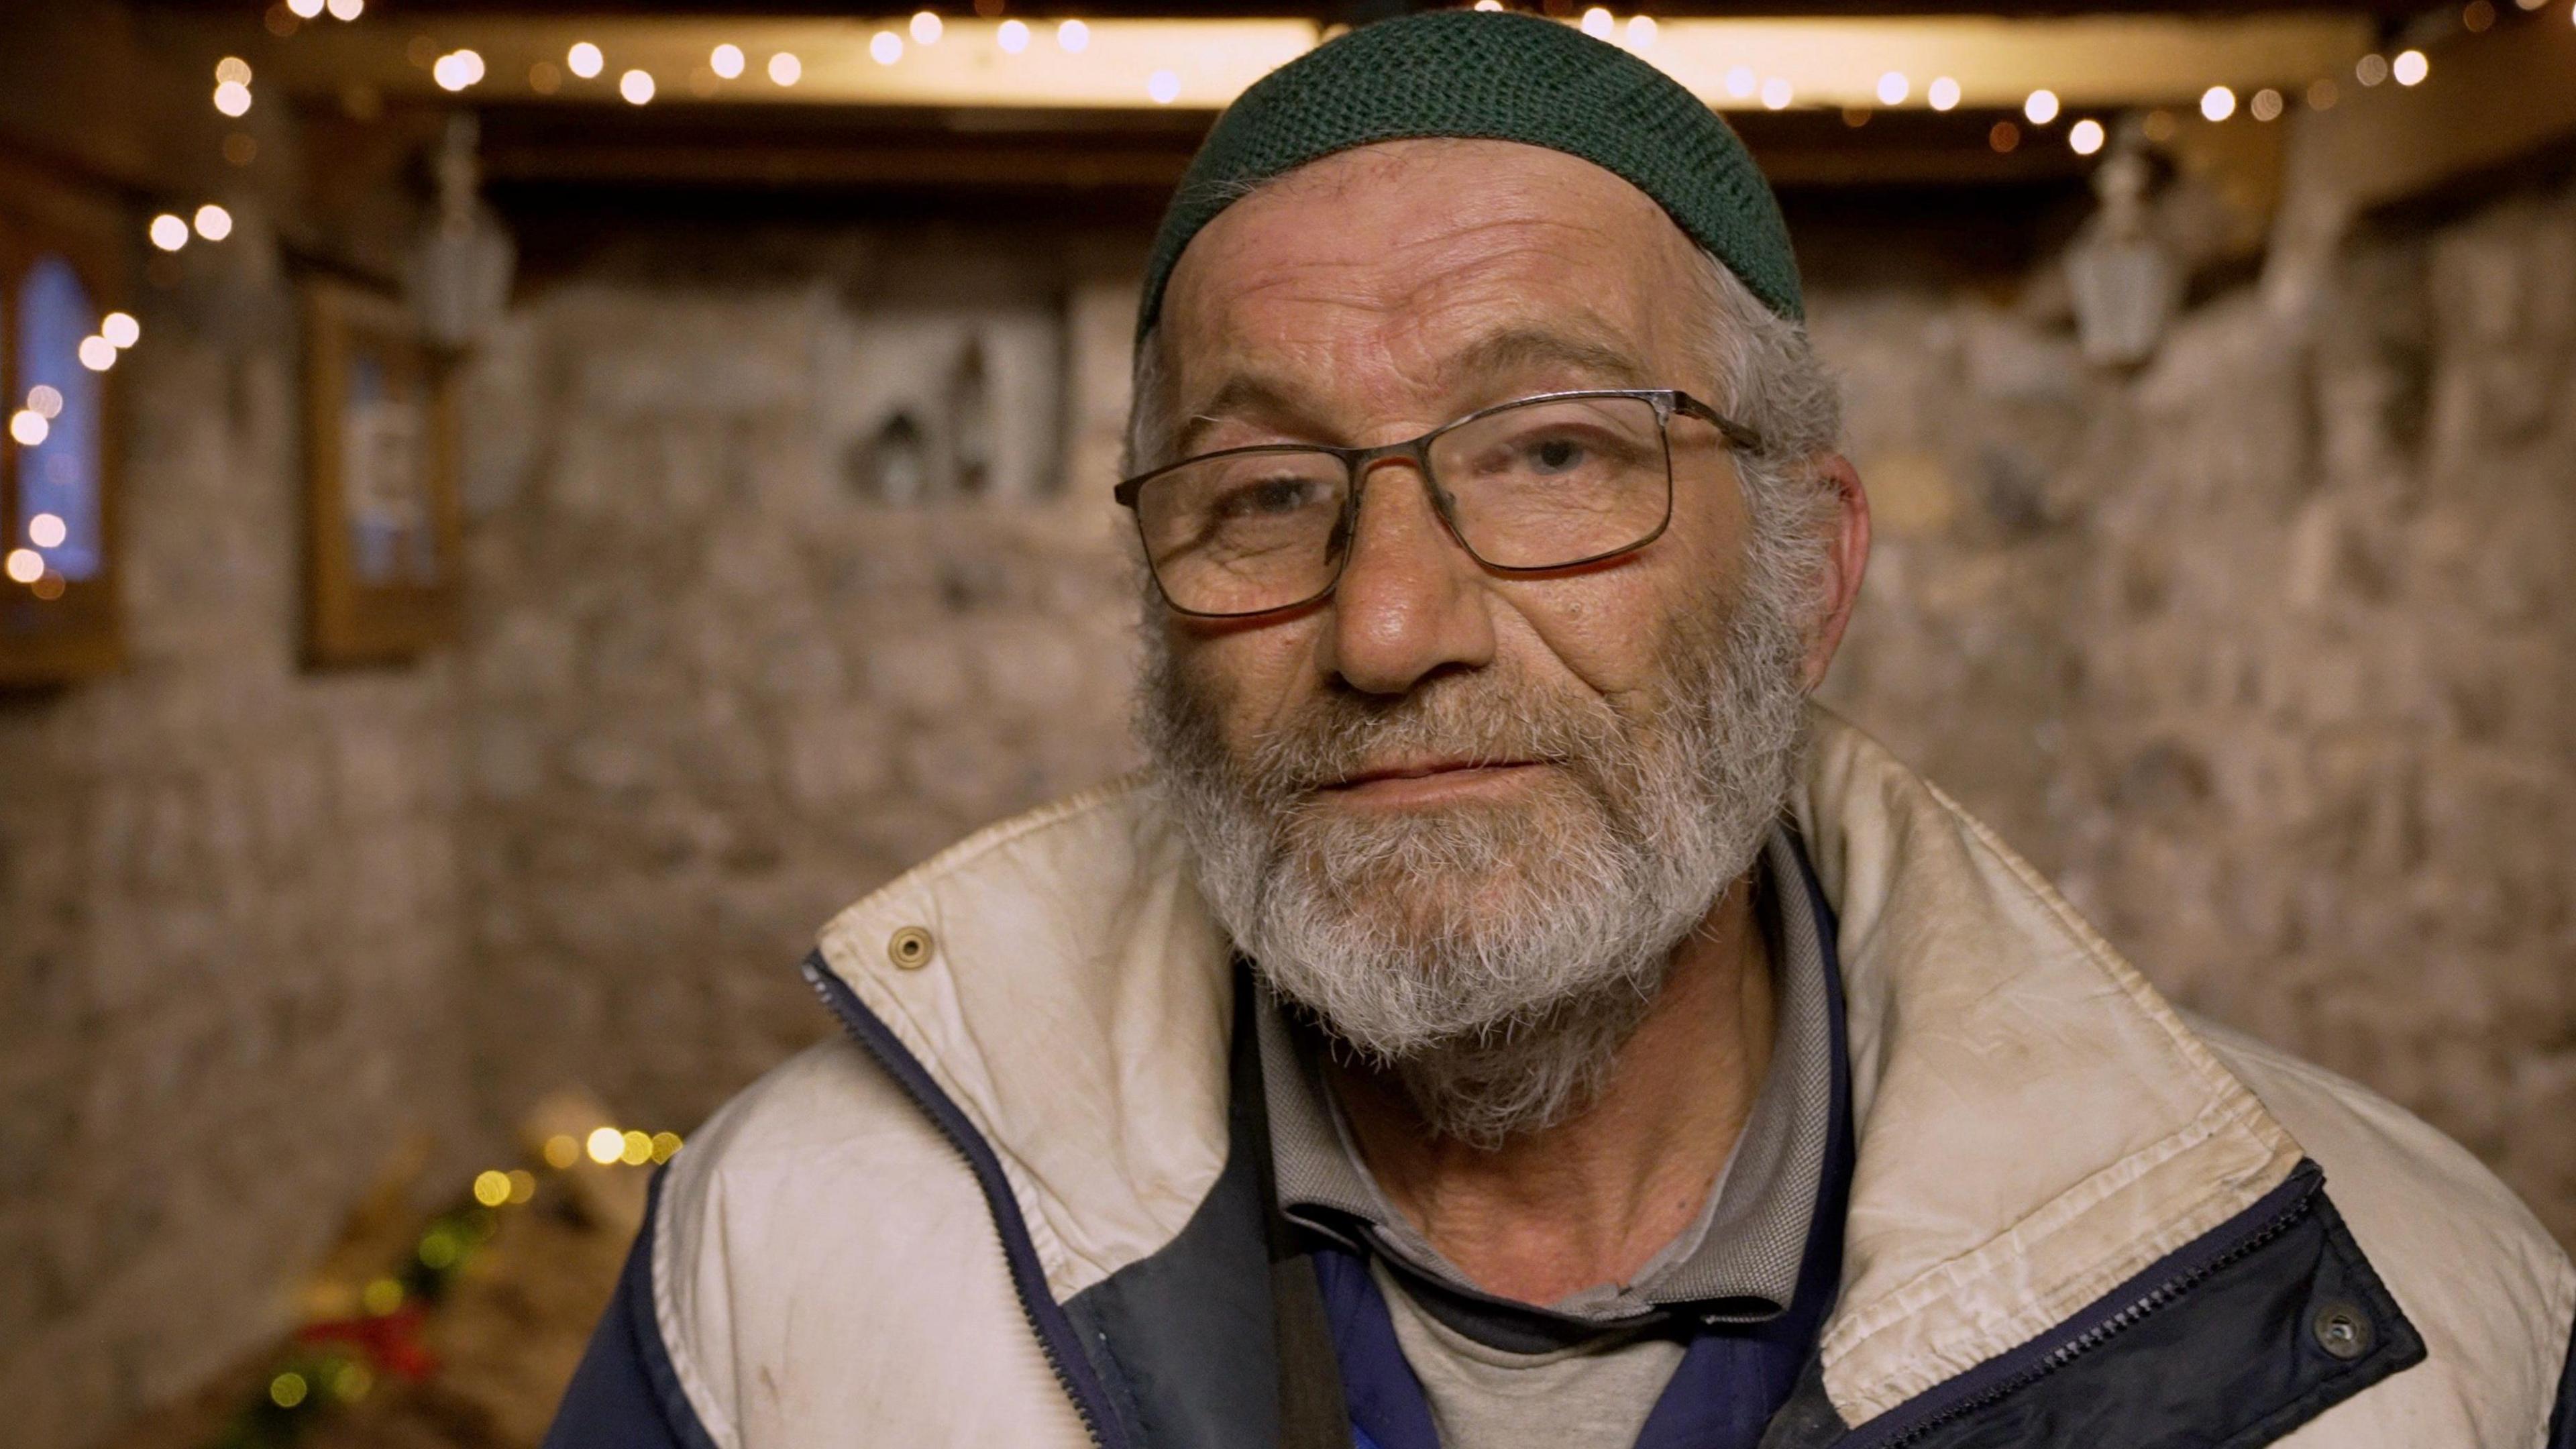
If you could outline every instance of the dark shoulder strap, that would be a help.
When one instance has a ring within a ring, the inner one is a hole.
[[[1280,1449],[1352,1449],[1353,1437],[1335,1349],[1312,1261],[1279,1208],[1256,1023],[1254,985],[1248,964],[1238,959],[1231,1085],[1239,1142],[1255,1161],[1267,1243],[1279,1391]]]

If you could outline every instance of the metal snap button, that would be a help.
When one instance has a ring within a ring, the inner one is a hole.
[[[2317,1343],[2326,1353],[2340,1360],[2356,1360],[2370,1350],[2375,1338],[2375,1328],[2368,1314],[2358,1305],[2348,1300],[2334,1299],[2322,1304],[2312,1319],[2311,1332]]]
[[[930,963],[934,950],[934,938],[928,929],[918,926],[906,926],[895,931],[889,939],[887,950],[890,961],[898,968],[904,970],[916,970]]]

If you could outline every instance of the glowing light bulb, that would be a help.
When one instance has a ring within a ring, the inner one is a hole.
[[[1016,19],[1002,21],[996,32],[996,42],[1000,49],[1009,54],[1019,54],[1025,50],[1029,42],[1029,31],[1026,24]]]
[[[2026,119],[2033,125],[2045,125],[2053,121],[2060,113],[2060,101],[2054,92],[2046,89],[2039,89],[2030,93],[2023,108]]]
[[[2390,64],[2390,74],[2401,86],[2412,87],[2421,83],[2429,74],[2429,59],[2421,50],[2409,49],[2394,57]]]
[[[1625,43],[1629,48],[1640,50],[1650,48],[1655,44],[1659,34],[1659,24],[1650,16],[1640,14],[1630,18],[1625,27]]]
[[[85,338],[77,346],[77,358],[84,367],[94,372],[104,372],[114,365],[120,350],[108,339],[102,336],[93,335]]]
[[[1148,80],[1147,89],[1149,97],[1158,104],[1169,104],[1179,97],[1180,81],[1176,73],[1167,69],[1154,71]]]
[[[1910,94],[1910,81],[1902,72],[1891,71],[1882,75],[1877,84],[1876,95],[1882,105],[1895,106],[1903,103]]]
[[[903,39],[891,31],[880,31],[871,37],[868,49],[872,59],[883,65],[894,65],[901,57],[904,50]]]
[[[1056,33],[1057,43],[1067,53],[1080,54],[1089,44],[1090,30],[1086,23],[1078,19],[1068,19],[1058,25]]]
[[[574,76],[584,79],[594,79],[601,74],[604,66],[604,56],[599,46],[590,42],[584,41],[573,44],[567,52],[566,67]]]
[[[32,584],[44,576],[46,566],[42,556],[31,549],[21,548],[9,552],[5,559],[5,571],[9,580],[23,585]]]
[[[1738,65],[1730,68],[1725,74],[1724,85],[1729,95],[1736,99],[1745,99],[1754,95],[1758,87],[1758,76],[1749,66]]]
[[[594,1163],[605,1165],[618,1161],[623,1154],[625,1138],[622,1132],[612,1126],[603,1125],[590,1132],[585,1141],[586,1153]]]
[[[656,89],[655,82],[650,74],[640,69],[630,69],[622,74],[619,81],[619,94],[629,103],[640,107],[653,99]]]
[[[236,82],[225,82],[217,85],[212,94],[212,103],[219,113],[231,118],[237,118],[245,114],[252,106],[252,95],[247,85]]]
[[[1587,35],[1600,40],[1609,40],[1614,32],[1616,22],[1607,8],[1595,6],[1586,9],[1581,18],[1581,30]]]
[[[10,434],[20,445],[31,448],[41,445],[50,434],[50,423],[44,416],[31,409],[22,408],[11,415]]]
[[[652,1135],[651,1142],[651,1158],[657,1163],[666,1163],[679,1151],[684,1142],[678,1134],[663,1130]]]
[[[477,1202],[487,1207],[498,1207],[508,1203],[511,1193],[511,1184],[509,1174],[500,1170],[485,1170],[477,1175],[472,1184],[472,1194]]]
[[[908,30],[914,42],[925,46],[937,43],[944,34],[944,23],[939,15],[929,10],[923,10],[915,13],[910,19]]]
[[[113,311],[101,320],[100,333],[110,344],[119,349],[131,347],[139,340],[140,332],[139,324],[135,318],[123,311]]]
[[[1760,89],[1760,98],[1764,107],[1775,111],[1784,109],[1791,103],[1794,94],[1792,85],[1786,78],[1774,76],[1764,80]]]
[[[38,513],[28,521],[28,535],[30,542],[40,549],[50,549],[60,547],[68,536],[67,525],[63,519],[53,513]]]
[[[189,238],[189,230],[186,222],[176,215],[164,213],[154,217],[148,227],[148,236],[154,246],[166,252],[176,252],[186,244]]]
[[[224,241],[232,232],[233,220],[228,211],[219,205],[208,203],[198,208],[194,215],[194,228],[198,236],[210,242]]]
[[[253,78],[252,70],[248,63],[236,56],[226,56],[218,62],[214,70],[215,78],[219,84],[228,83],[248,86]]]
[[[801,78],[802,70],[800,58],[789,52],[780,52],[773,55],[767,63],[766,70],[769,78],[774,84],[784,87],[794,86]]]
[[[1477,0],[1472,9],[1477,11],[1488,12],[1494,12],[1501,11],[1504,7],[1502,0]]]
[[[2237,103],[2234,92],[2226,86],[2211,86],[2202,96],[2199,103],[2200,112],[2206,120],[2214,123],[2226,120],[2234,113]]]
[[[1934,78],[1927,89],[1927,101],[1936,112],[1946,112],[1958,107],[1962,98],[1962,87],[1956,79],[1948,76]]]
[[[2100,151],[2107,140],[2105,129],[2098,120],[2087,118],[2077,122],[2070,128],[2068,139],[2071,149],[2078,155],[2090,156]]]
[[[638,1130],[629,1129],[621,1135],[619,1149],[619,1159],[628,1165],[641,1165],[651,1158],[651,1140],[649,1135]]]
[[[745,69],[745,56],[741,48],[729,42],[715,46],[710,55],[710,67],[717,76],[729,80],[739,78]]]
[[[349,23],[359,18],[364,12],[364,0],[326,0],[326,8],[333,19]]]
[[[323,0],[286,0],[289,11],[300,19],[310,20],[320,16],[324,8]]]

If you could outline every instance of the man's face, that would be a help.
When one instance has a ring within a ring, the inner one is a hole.
[[[1673,519],[1655,542],[1607,563],[1527,576],[1484,569],[1446,533],[1418,472],[1401,461],[1371,471],[1338,587],[1321,603],[1276,615],[1213,623],[1163,613],[1142,709],[1147,736],[1197,848],[1209,901],[1275,985],[1346,1040],[1388,1063],[1544,1031],[1602,995],[1647,998],[1672,947],[1745,867],[1779,803],[1798,714],[1801,622],[1795,604],[1748,586],[1749,513],[1730,456],[1709,424],[1675,418]],[[1163,313],[1170,457],[1269,441],[1369,445],[1408,438],[1487,405],[1543,391],[1675,386],[1718,401],[1704,285],[1689,241],[1648,197],[1588,162],[1509,142],[1419,141],[1369,147],[1318,162],[1234,204],[1197,235],[1173,275]]]

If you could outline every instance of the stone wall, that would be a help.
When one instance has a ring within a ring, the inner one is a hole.
[[[476,1147],[457,998],[465,947],[458,886],[454,667],[439,656],[405,668],[317,675],[299,670],[301,484],[294,358],[274,277],[246,292],[200,277],[142,299],[143,340],[118,366],[128,405],[122,551],[130,662],[122,674],[52,695],[0,695],[0,1391],[10,1444],[77,1446],[265,1341],[289,1320],[291,1289],[339,1231],[346,1207],[425,1133],[449,1180]]]
[[[2250,285],[2194,309],[2137,378],[2089,372],[2067,332],[1985,303],[1885,288],[1825,292],[1814,307],[1821,347],[1849,375],[1854,453],[1873,491],[1880,541],[1857,622],[1827,695],[2025,849],[2158,984],[2185,1004],[2366,1082],[2453,1134],[2493,1165],[2564,1241],[2576,1242],[2576,613],[2576,193],[2557,182],[2444,220],[2389,226],[2351,242],[2312,309],[2271,305]]]
[[[484,429],[472,469],[473,629],[467,685],[469,866],[479,961],[478,1036],[499,1113],[567,1081],[582,1081],[621,1113],[685,1129],[758,1072],[831,1027],[795,970],[823,920],[870,889],[977,827],[1118,772],[1131,762],[1123,724],[1133,597],[1100,462],[1123,406],[1125,285],[1094,281],[1060,247],[1024,237],[873,233],[809,239],[720,240],[717,257],[765,256],[765,265],[688,264],[685,239],[599,262],[540,294],[482,366],[469,412]],[[897,413],[919,423],[918,486],[882,487],[883,437]],[[980,358],[984,443],[960,446],[959,368],[971,347]],[[980,486],[959,459],[990,458]]]

